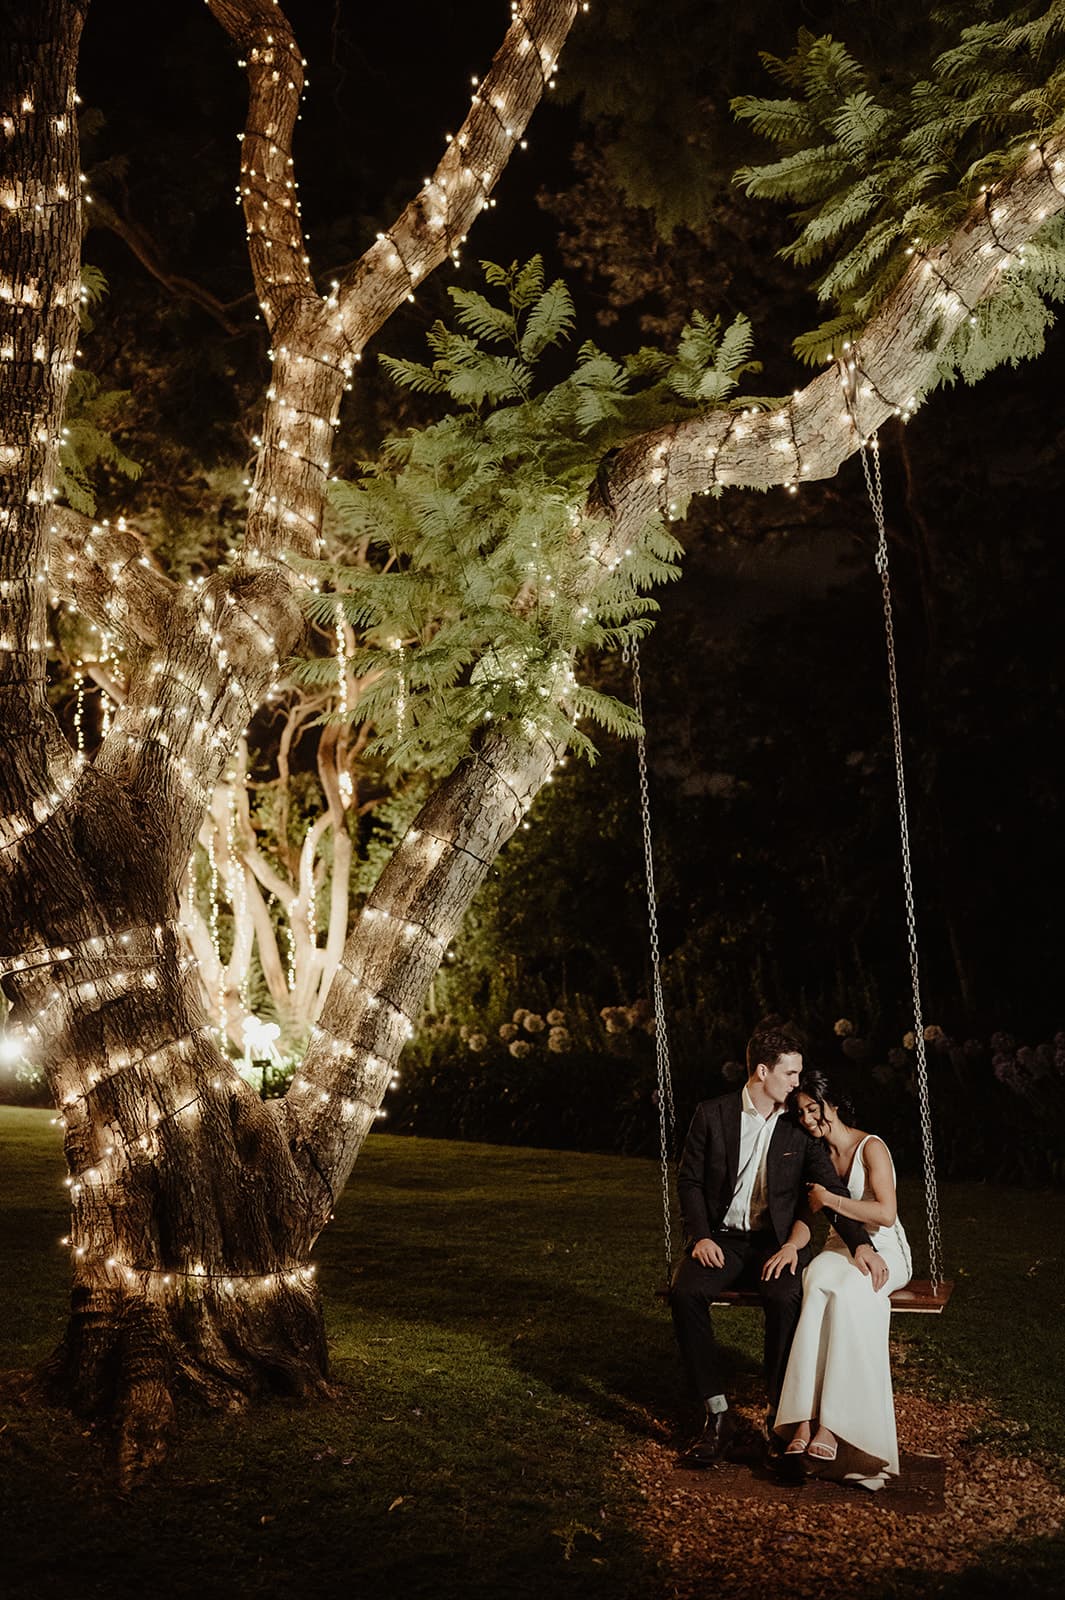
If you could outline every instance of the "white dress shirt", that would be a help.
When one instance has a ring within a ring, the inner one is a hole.
[[[780,1106],[766,1117],[756,1108],[745,1085],[742,1092],[742,1110],[740,1122],[740,1143],[736,1187],[722,1224],[723,1228],[741,1231],[757,1231],[767,1225],[768,1213],[765,1176],[766,1157],[776,1123],[784,1108]]]

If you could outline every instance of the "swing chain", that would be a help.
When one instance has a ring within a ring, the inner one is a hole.
[[[941,1230],[935,1164],[926,1047],[921,1004],[915,906],[905,781],[892,600],[878,437],[875,433],[862,446],[860,453],[864,477],[877,529],[876,569],[881,581],[903,873],[906,923],[914,1017],[914,1042],[923,1157],[930,1277],[934,1294],[942,1281]]]
[[[671,1183],[670,1163],[675,1136],[675,1114],[663,993],[652,838],[650,800],[638,642],[625,640],[622,651],[622,662],[631,667],[634,707],[641,729],[637,736],[637,757],[650,943],[653,1009],[654,1015],[664,1248],[667,1280],[671,1272],[673,1259]]]

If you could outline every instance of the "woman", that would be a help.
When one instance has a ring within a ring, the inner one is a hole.
[[[802,1310],[790,1354],[775,1424],[777,1431],[790,1438],[785,1454],[798,1468],[800,1460],[828,1467],[828,1475],[877,1490],[898,1473],[898,1452],[889,1360],[890,1293],[908,1283],[912,1270],[909,1246],[896,1210],[895,1170],[884,1141],[851,1126],[852,1108],[834,1093],[824,1073],[808,1068],[790,1099],[790,1110],[810,1136],[824,1140],[835,1169],[848,1188],[849,1199],[832,1194],[818,1183],[809,1187],[810,1210],[830,1209],[865,1225],[887,1274],[880,1288],[862,1272],[833,1228],[822,1252],[806,1270]]]

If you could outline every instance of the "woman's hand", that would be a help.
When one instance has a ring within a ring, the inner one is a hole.
[[[888,1281],[890,1275],[888,1265],[871,1244],[860,1244],[854,1252],[854,1260],[860,1271],[871,1279],[874,1292],[879,1292]]]
[[[824,1185],[815,1182],[807,1186],[807,1202],[811,1212],[818,1213],[826,1207],[834,1208],[833,1204],[835,1197],[828,1191]]]
[[[777,1252],[766,1261],[762,1271],[762,1280],[777,1279],[785,1269],[790,1271],[794,1276],[797,1268],[798,1256],[798,1248],[794,1244],[784,1243]]]

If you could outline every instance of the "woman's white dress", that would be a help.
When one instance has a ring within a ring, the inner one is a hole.
[[[908,1283],[912,1273],[910,1248],[900,1220],[891,1227],[868,1229],[873,1244],[889,1269],[888,1283],[875,1293],[870,1278],[864,1275],[833,1228],[823,1249],[806,1270],[801,1314],[793,1342],[776,1417],[776,1430],[787,1433],[798,1423],[815,1418],[835,1435],[839,1443],[837,1460],[828,1470],[831,1476],[877,1489],[898,1472],[898,1450],[889,1357],[890,1293]],[[865,1135],[855,1151],[847,1181],[849,1194],[855,1201],[875,1197],[868,1192],[864,1152],[872,1135]]]

